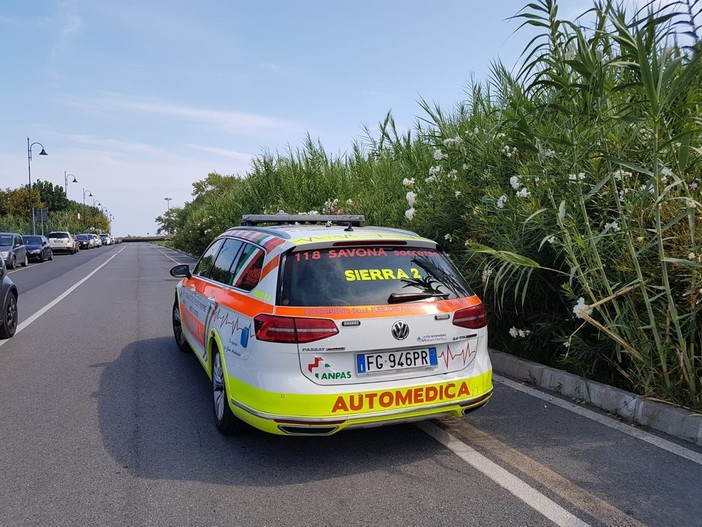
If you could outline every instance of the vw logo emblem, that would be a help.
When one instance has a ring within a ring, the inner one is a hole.
[[[398,340],[402,340],[406,338],[409,334],[409,328],[408,324],[403,321],[398,321],[393,324],[392,329],[392,334],[394,338]]]

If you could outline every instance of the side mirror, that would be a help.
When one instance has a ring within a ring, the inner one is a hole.
[[[172,277],[179,278],[183,278],[187,277],[189,280],[192,276],[189,266],[186,264],[177,265],[170,269],[170,273]]]

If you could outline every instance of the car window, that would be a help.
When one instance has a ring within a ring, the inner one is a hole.
[[[26,244],[38,244],[42,243],[42,238],[39,236],[23,236],[24,240]]]
[[[224,284],[231,285],[233,276],[232,266],[242,245],[241,240],[231,239],[226,239],[213,264],[210,274],[211,278]]]
[[[68,233],[62,232],[53,232],[48,235],[49,238],[64,239],[69,238],[69,237]]]
[[[295,306],[376,305],[385,305],[408,301],[420,301],[466,297],[473,294],[462,276],[444,254],[436,250],[421,248],[410,248],[355,247],[342,249],[306,250],[290,253],[285,258],[280,304]]]
[[[251,244],[245,243],[233,272],[234,278],[234,287],[242,289],[250,292],[259,282],[261,273],[262,266],[265,254],[263,250],[258,247]]]
[[[4,246],[8,246],[12,245],[12,236],[10,235],[0,235],[0,245]]]
[[[213,242],[203,254],[195,267],[192,274],[195,275],[205,277],[209,277],[210,269],[215,258],[225,239],[218,239]]]

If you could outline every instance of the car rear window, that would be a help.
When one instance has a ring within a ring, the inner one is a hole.
[[[47,236],[50,238],[61,239],[65,239],[69,238],[69,237],[68,233],[54,232],[55,233],[51,233]]]
[[[438,250],[423,248],[363,247],[352,247],[297,251],[286,254],[279,300],[281,305],[298,306],[382,305],[405,302],[422,301],[434,301],[438,299],[454,299],[473,295],[469,285],[446,256]]]

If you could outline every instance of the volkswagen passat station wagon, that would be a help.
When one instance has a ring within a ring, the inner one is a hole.
[[[286,435],[329,435],[345,429],[375,426],[453,415],[458,417],[485,404],[492,394],[492,368],[488,354],[486,308],[436,242],[407,231],[382,227],[362,226],[364,216],[244,215],[242,225],[225,231],[210,244],[192,270],[186,264],[173,267],[170,274],[181,279],[176,287],[172,318],[175,341],[182,351],[193,350],[211,381],[215,422],[221,433],[235,433],[247,424],[270,433]]]

